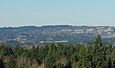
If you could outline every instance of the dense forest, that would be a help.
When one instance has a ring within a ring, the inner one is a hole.
[[[115,68],[115,49],[114,45],[111,44],[107,45],[103,44],[101,37],[98,35],[94,42],[95,43],[88,46],[84,44],[74,44],[62,43],[58,43],[54,44],[54,43],[47,44],[36,46],[35,45],[31,46],[19,46],[21,45],[13,46],[8,46],[1,44],[0,47],[0,68]]]

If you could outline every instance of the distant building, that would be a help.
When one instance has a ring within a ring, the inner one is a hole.
[[[40,43],[65,43],[69,41],[67,41],[40,41]]]

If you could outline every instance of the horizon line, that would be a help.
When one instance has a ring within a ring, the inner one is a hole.
[[[0,26],[0,28],[8,28],[12,27],[12,28],[25,27],[30,27],[28,26],[32,27],[30,26],[37,27],[50,26],[90,26],[88,27],[93,26],[106,26],[115,27],[115,25],[68,25],[70,24],[66,25],[62,24],[62,25],[59,24],[55,25],[51,24],[53,25],[25,25],[13,26]]]

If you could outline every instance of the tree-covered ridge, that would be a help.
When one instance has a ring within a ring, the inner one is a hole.
[[[8,27],[0,28],[0,43],[9,44],[36,44],[46,42],[50,42],[48,43],[55,42],[64,42],[77,43],[75,42],[82,43],[92,43],[97,35],[100,34],[104,42],[107,43],[111,41],[111,43],[114,43],[115,41],[115,27],[109,26],[77,26],[61,25],[57,25],[55,26],[44,26],[38,27],[32,26],[16,27]],[[83,37],[85,38],[82,38]]]
[[[111,44],[107,45],[103,44],[101,37],[98,35],[94,43],[89,46],[83,45],[85,44],[70,44],[64,43],[50,44],[46,44],[38,46],[30,46],[32,47],[26,46],[19,46],[11,47],[3,45],[0,45],[0,68],[115,68],[115,46],[114,46]]]

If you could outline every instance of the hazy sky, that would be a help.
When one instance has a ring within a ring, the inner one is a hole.
[[[0,27],[9,26],[28,26],[33,25],[37,26],[46,25],[114,25],[115,27],[115,0],[0,0]]]

